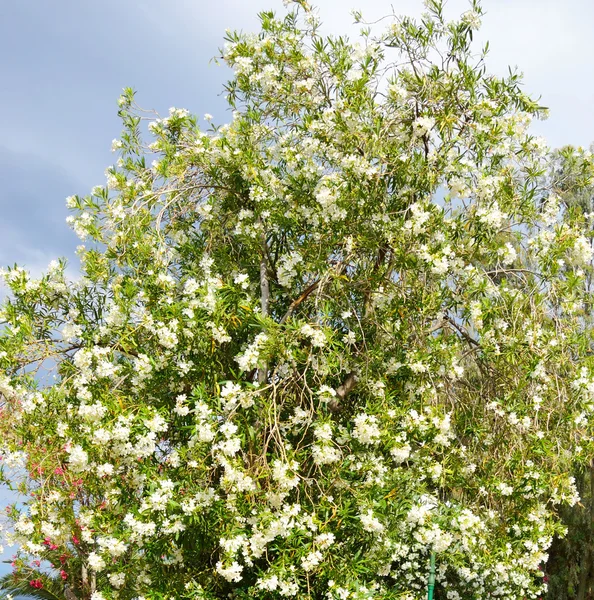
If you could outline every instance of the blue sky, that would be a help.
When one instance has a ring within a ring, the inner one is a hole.
[[[135,87],[140,105],[165,113],[170,106],[183,107],[197,114],[212,113],[219,124],[227,119],[225,103],[220,93],[228,72],[208,61],[216,54],[226,28],[252,30],[257,26],[256,11],[272,8],[284,11],[281,0],[64,0],[0,0],[0,50],[2,58],[0,96],[0,267],[16,262],[38,273],[55,257],[72,256],[78,240],[66,225],[65,196],[85,193],[104,180],[103,170],[115,160],[109,148],[120,132],[116,101],[123,86]],[[594,37],[590,31],[594,18],[593,0],[484,0],[485,16],[479,39],[491,41],[490,67],[502,75],[509,64],[518,65],[525,74],[526,91],[542,97],[542,103],[551,108],[551,118],[534,129],[556,146],[564,144],[589,145],[594,139]],[[353,32],[349,8],[362,8],[369,20],[388,14],[391,5],[400,14],[420,14],[422,0],[317,0],[317,4],[327,32]],[[448,0],[447,9],[452,16],[467,9],[465,0]]]

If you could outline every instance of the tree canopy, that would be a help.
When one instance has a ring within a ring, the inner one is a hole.
[[[455,22],[444,18],[442,0],[428,0],[421,20],[393,15],[372,26],[362,20],[359,40],[323,35],[315,10],[304,2],[293,2],[281,16],[264,11],[259,34],[229,32],[221,59],[235,71],[225,90],[233,118],[220,127],[207,115],[205,128],[186,110],[172,107],[166,117],[141,110],[130,88],[118,99],[124,131],[114,145],[118,162],[106,171],[107,182],[84,197],[68,197],[71,225],[85,244],[78,247],[81,277],[68,280],[62,260],[37,280],[17,265],[3,273],[11,292],[1,310],[0,359],[2,479],[24,498],[9,508],[6,537],[19,546],[14,579],[59,595],[61,577],[65,599],[200,598],[423,599],[432,551],[437,555],[437,597],[450,600],[538,598],[546,587],[541,569],[554,535],[563,532],[557,508],[578,501],[572,465],[591,456],[594,374],[589,326],[592,215],[561,200],[566,188],[546,143],[528,130],[532,119],[546,116],[546,110],[522,91],[519,75],[493,76],[485,67],[486,49],[472,45],[483,12],[477,1]],[[581,149],[567,149],[573,189],[581,190],[594,176],[592,155]]]

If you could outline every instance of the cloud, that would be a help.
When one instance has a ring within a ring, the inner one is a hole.
[[[64,204],[64,198],[79,189],[82,185],[61,167],[32,154],[15,152],[5,147],[0,147],[0,179],[3,183],[0,193],[0,265],[17,263],[31,266],[46,265],[54,258],[61,256],[71,256],[77,238],[70,230],[65,222],[67,211]]]

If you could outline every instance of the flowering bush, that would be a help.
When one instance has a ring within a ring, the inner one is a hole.
[[[592,253],[588,213],[568,210],[558,199],[547,145],[528,131],[529,122],[546,111],[521,91],[518,76],[491,77],[470,45],[482,13],[478,2],[456,22],[445,21],[440,0],[427,0],[423,19],[395,18],[382,33],[363,23],[360,42],[321,35],[315,11],[301,1],[282,18],[262,12],[260,34],[229,33],[222,57],[236,72],[226,88],[234,116],[228,125],[199,127],[197,119],[182,109],[147,117],[127,89],[118,102],[125,130],[114,146],[120,158],[107,172],[107,184],[68,199],[71,226],[87,245],[79,247],[81,278],[68,281],[64,262],[54,263],[40,280],[16,266],[3,274],[12,294],[1,311],[5,325],[0,340],[3,480],[21,491],[25,500],[8,508],[7,539],[19,545],[14,576],[42,586],[50,564],[65,582],[66,595],[82,598],[231,598],[420,599],[424,596],[431,552],[437,555],[437,594],[444,599],[537,598],[545,588],[540,568],[555,534],[562,533],[555,507],[578,501],[570,463],[590,454],[594,383],[590,330],[585,327]],[[594,173],[591,155],[577,150],[573,156],[586,183]]]

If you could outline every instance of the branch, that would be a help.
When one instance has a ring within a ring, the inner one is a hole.
[[[373,269],[370,277],[369,278],[370,283],[386,260],[387,255],[390,248],[387,243],[383,243],[378,250],[378,254],[374,263]],[[364,306],[363,313],[365,318],[369,317],[372,309],[371,306],[371,299],[372,293],[371,289],[366,289],[364,296]]]
[[[476,346],[477,347],[481,347],[481,344],[474,338],[463,328],[454,321],[447,315],[443,316],[443,321],[447,322],[447,323],[455,328],[467,342]]]
[[[300,304],[304,302],[319,286],[322,282],[323,279],[330,276],[331,272],[329,271],[322,277],[321,277],[308,286],[301,294],[298,298],[291,303],[287,311],[278,324],[284,324],[286,321]],[[340,275],[345,270],[346,266],[344,263],[337,261],[332,261],[331,263],[334,269],[336,275]]]
[[[350,372],[342,384],[336,389],[336,399],[331,400],[328,404],[328,407],[331,412],[337,412],[343,408],[341,404],[354,388],[358,381],[358,376],[354,372]]]
[[[284,316],[281,319],[279,323],[281,325],[285,323],[299,305],[307,299],[310,294],[316,290],[319,285],[320,281],[319,279],[308,286],[297,299],[292,302]]]

